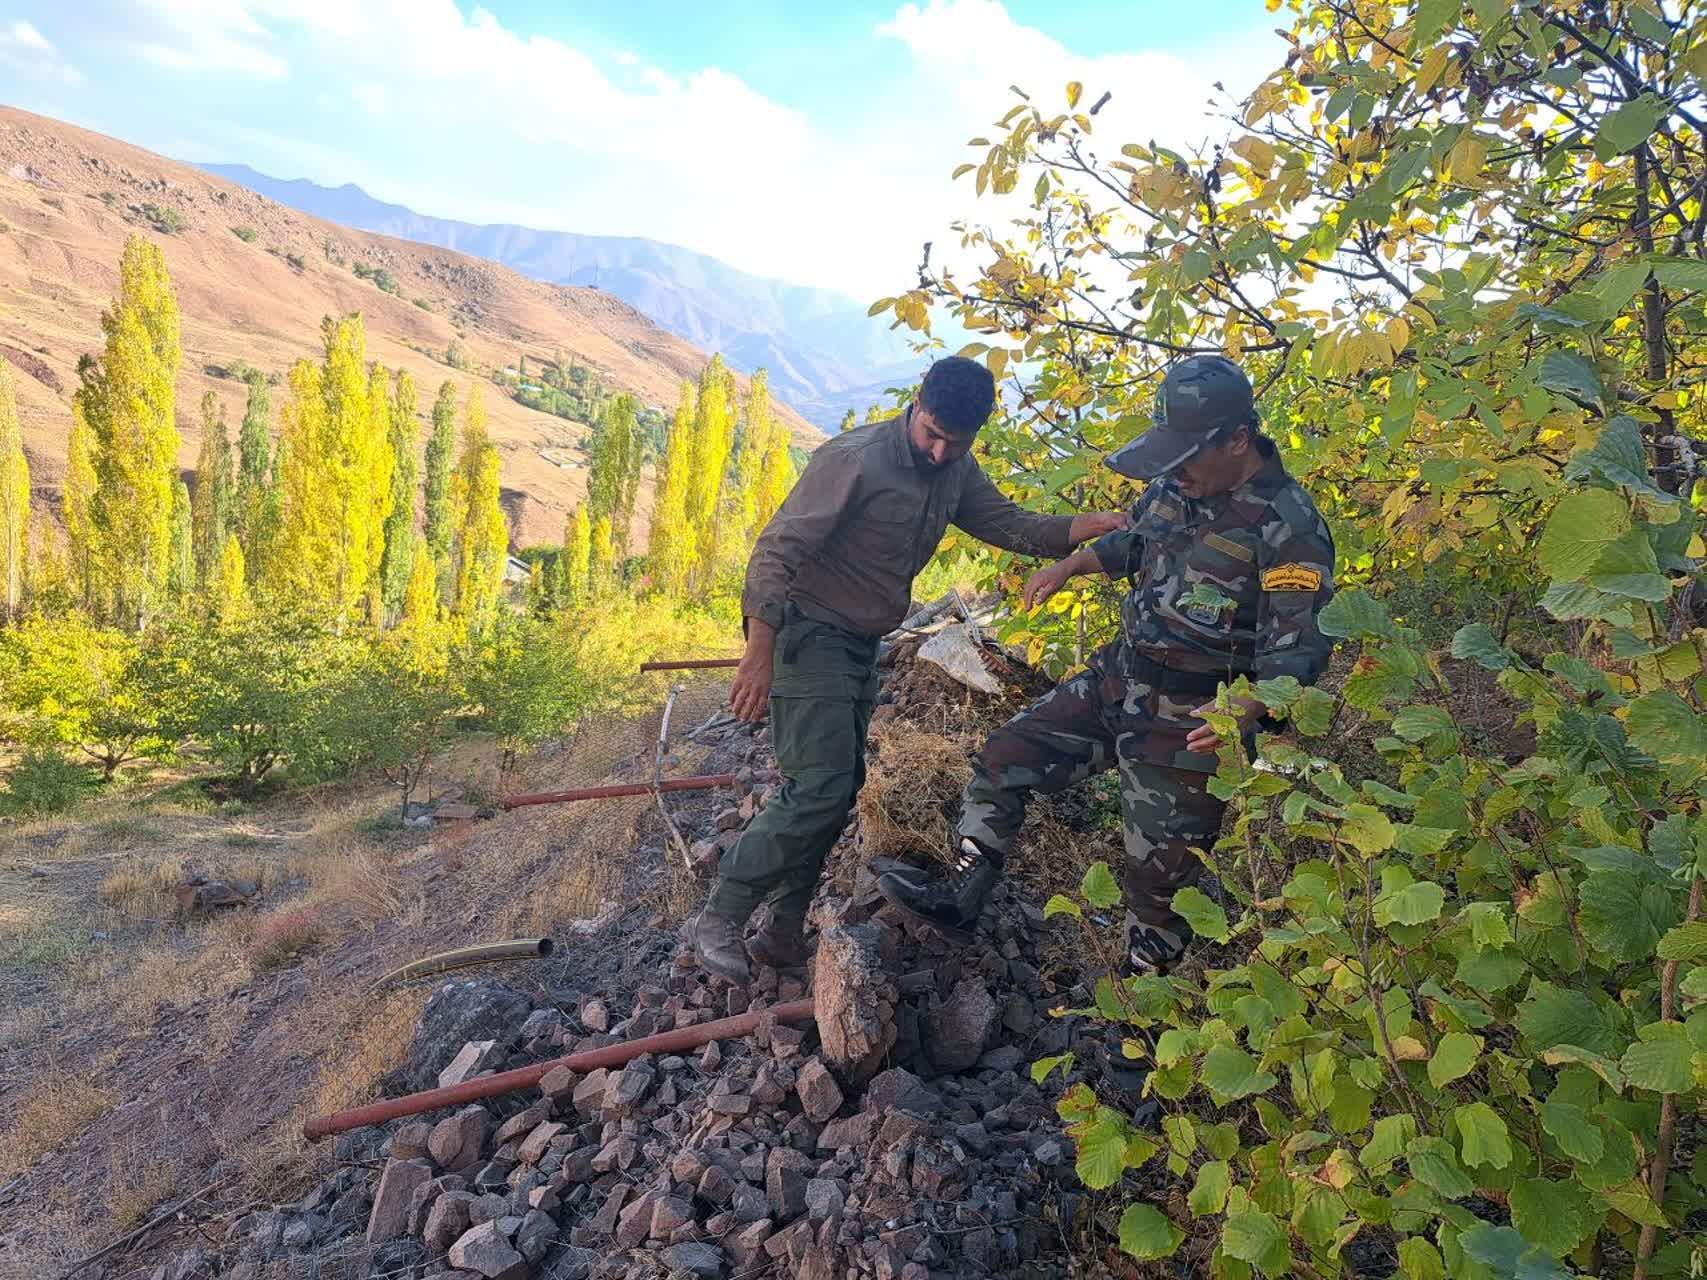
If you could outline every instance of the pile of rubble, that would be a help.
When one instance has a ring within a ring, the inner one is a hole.
[[[445,982],[428,1002],[409,1059],[388,1083],[393,1092],[427,1088],[750,1011],[760,1013],[753,1035],[579,1075],[558,1066],[535,1089],[338,1138],[345,1167],[292,1209],[251,1214],[234,1224],[222,1274],[261,1280],[293,1252],[364,1241],[367,1273],[455,1280],[632,1280],[660,1275],[910,1279],[1069,1274],[1062,1246],[1087,1216],[1052,1097],[1030,1081],[1029,1063],[1092,1038],[1077,1019],[1050,1017],[1048,1007],[1072,998],[1038,968],[1046,927],[1040,909],[1007,884],[996,887],[974,946],[962,949],[904,923],[874,891],[882,860],[867,860],[850,837],[839,844],[812,911],[818,951],[811,971],[758,970],[749,988],[733,988],[700,972],[685,945],[628,1002],[611,992],[555,991],[547,1008],[498,983]],[[763,769],[744,771],[741,804],[705,815],[693,851],[708,869],[772,793]],[[811,995],[817,1020],[795,1026],[764,1011]],[[711,730],[751,757],[752,731],[725,724]]]

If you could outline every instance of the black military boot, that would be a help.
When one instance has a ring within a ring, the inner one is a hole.
[[[812,952],[805,939],[803,918],[791,912],[773,912],[748,939],[746,945],[749,956],[758,963],[780,970],[801,967],[811,958]]]
[[[1001,863],[987,855],[971,838],[962,840],[961,851],[952,868],[952,879],[946,882],[933,881],[923,869],[907,868],[886,872],[878,878],[877,886],[883,897],[913,921],[929,927],[960,944],[970,944],[984,900],[1000,875]]]
[[[709,902],[689,927],[689,936],[697,959],[703,969],[734,984],[745,985],[751,979],[741,923],[717,911]]]
[[[1128,946],[1125,971],[1128,976],[1166,976],[1182,957],[1193,935],[1189,926],[1181,919],[1172,929],[1141,922],[1128,912],[1126,919]]]

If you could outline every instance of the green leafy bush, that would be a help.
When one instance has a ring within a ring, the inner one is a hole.
[[[232,234],[245,243],[253,243],[258,237],[257,230],[249,225],[231,227]]]
[[[54,745],[34,745],[27,748],[6,775],[6,785],[3,797],[5,808],[13,812],[33,816],[47,816],[66,812],[94,789],[95,779],[90,768],[71,760]]]

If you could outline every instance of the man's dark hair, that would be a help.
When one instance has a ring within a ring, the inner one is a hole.
[[[989,418],[995,403],[994,377],[985,366],[967,357],[951,356],[937,360],[926,372],[919,393],[920,402],[946,431],[963,435],[977,432]]]

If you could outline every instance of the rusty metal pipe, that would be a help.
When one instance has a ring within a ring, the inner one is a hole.
[[[623,1065],[644,1053],[673,1054],[697,1048],[709,1042],[743,1036],[753,1031],[761,1018],[771,1014],[780,1023],[811,1022],[815,1017],[814,1001],[805,999],[574,1054],[522,1068],[470,1080],[460,1084],[419,1092],[307,1120],[301,1132],[311,1143],[333,1134],[536,1086],[546,1074],[561,1066],[577,1073]]]
[[[530,805],[562,803],[584,800],[652,795],[656,792],[691,791],[730,787],[736,785],[736,777],[733,773],[684,777],[654,783],[619,784],[553,792],[536,793],[505,797],[500,802],[501,807],[507,810]]]
[[[715,658],[692,660],[670,660],[643,662],[639,667],[640,673],[672,670],[694,670],[737,667],[740,662],[740,658]]]

